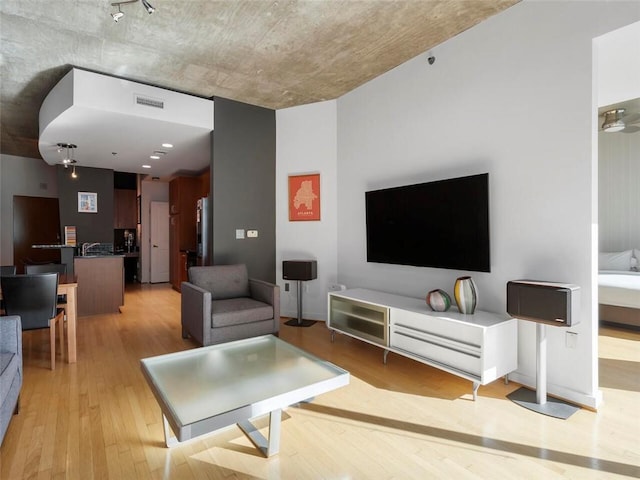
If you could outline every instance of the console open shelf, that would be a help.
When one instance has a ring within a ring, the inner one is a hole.
[[[365,289],[352,289],[329,294],[329,310],[328,326],[332,333],[332,340],[336,330],[340,332],[383,348],[385,364],[388,352],[394,352],[467,379],[473,382],[473,399],[477,398],[478,388],[512,372],[517,368],[517,323],[515,319],[488,312],[477,311],[472,315],[462,314],[456,311],[442,312],[432,312],[424,300]]]

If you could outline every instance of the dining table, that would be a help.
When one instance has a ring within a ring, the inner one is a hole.
[[[66,295],[66,304],[64,304],[66,318],[67,332],[67,363],[77,363],[76,333],[77,319],[77,276],[73,274],[58,274],[58,287],[57,291],[58,295]],[[2,298],[2,294],[0,290],[0,298]]]

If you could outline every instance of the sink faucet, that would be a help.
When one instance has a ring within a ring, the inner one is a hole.
[[[82,256],[86,256],[87,252],[87,250],[94,246],[96,246],[100,244],[99,242],[94,242],[96,243],[83,243],[82,246]]]

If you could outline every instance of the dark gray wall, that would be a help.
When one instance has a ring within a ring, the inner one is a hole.
[[[212,239],[213,264],[245,263],[251,277],[275,283],[275,171],[276,167],[275,146],[275,111],[230,100],[216,97],[214,101],[215,120],[214,125],[211,172],[213,232]],[[258,238],[247,238],[237,241],[235,237],[236,229],[258,230]]]
[[[61,229],[68,225],[76,226],[77,241],[79,245],[85,242],[94,242],[113,243],[114,174],[113,170],[105,169],[76,167],[78,176],[76,179],[71,178],[71,170],[59,165],[57,169]],[[97,213],[78,213],[78,192],[97,192]]]

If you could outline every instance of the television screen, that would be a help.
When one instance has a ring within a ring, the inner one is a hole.
[[[490,271],[489,214],[489,196],[488,173],[366,192],[366,218],[367,262],[420,266],[486,272]]]

